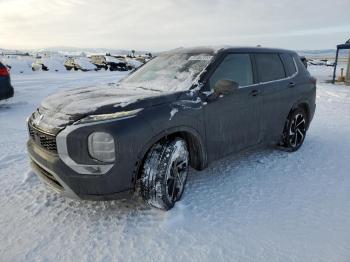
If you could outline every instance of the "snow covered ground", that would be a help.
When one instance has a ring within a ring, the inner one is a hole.
[[[331,67],[310,66],[310,70],[318,79],[317,110],[303,147],[296,153],[286,153],[273,148],[257,149],[228,157],[211,165],[208,169],[200,172],[192,171],[182,201],[171,211],[165,212],[147,207],[140,200],[101,202],[89,202],[66,199],[46,188],[30,170],[25,145],[27,138],[25,119],[46,95],[63,89],[112,82],[121,78],[126,73],[106,72],[75,72],[63,73],[37,72],[25,75],[13,75],[12,79],[16,92],[16,96],[0,109],[0,261],[269,261],[350,261],[350,87],[321,83],[333,72]]]

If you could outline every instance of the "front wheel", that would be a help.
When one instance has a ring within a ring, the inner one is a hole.
[[[293,152],[299,149],[303,143],[305,138],[308,124],[308,120],[306,114],[304,110],[300,108],[298,108],[292,112],[287,120],[284,132],[283,145],[287,150]]]
[[[176,138],[176,139],[155,144],[151,149],[147,155],[143,166],[140,183],[141,185],[141,194],[144,200],[151,206],[166,210],[171,209],[175,204],[175,202],[180,200],[184,190],[188,174],[189,164],[189,154],[186,142],[180,138]]]

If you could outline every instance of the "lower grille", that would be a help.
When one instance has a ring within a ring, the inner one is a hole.
[[[28,123],[29,135],[32,138],[36,144],[44,148],[45,149],[55,153],[57,153],[57,149],[56,138],[54,135],[50,135],[43,132],[35,128],[29,124]]]
[[[47,171],[34,162],[32,160],[31,164],[32,168],[36,171],[37,175],[41,177],[44,181],[47,184],[57,191],[60,192],[61,192],[65,189],[63,187],[50,172]]]

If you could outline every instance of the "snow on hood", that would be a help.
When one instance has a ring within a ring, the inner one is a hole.
[[[81,88],[58,93],[50,96],[42,102],[41,107],[47,109],[53,109],[62,113],[69,114],[83,114],[92,112],[101,107],[107,105],[115,105],[122,104],[139,99],[157,94],[156,92],[139,89],[124,89],[122,86],[108,85],[104,86]]]
[[[105,86],[90,87],[75,89],[57,93],[50,96],[43,100],[39,108],[32,116],[31,123],[38,128],[48,132],[55,133],[63,128],[67,125],[72,123],[90,114],[96,113],[103,108],[111,108],[110,110],[115,112],[122,109],[124,107],[144,98],[158,97],[165,94],[149,90],[125,88],[121,85],[107,85]]]

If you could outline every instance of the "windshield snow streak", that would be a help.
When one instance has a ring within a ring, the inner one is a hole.
[[[156,91],[165,92],[184,91],[189,89],[198,75],[206,68],[212,59],[212,56],[208,54],[194,54],[196,55],[185,53],[173,53],[171,54],[164,54],[157,57],[149,62],[137,71],[123,81],[123,85],[134,88],[139,88]]]

